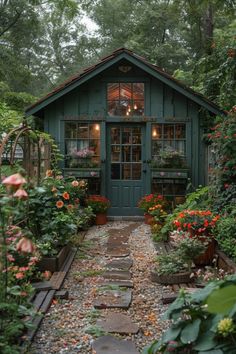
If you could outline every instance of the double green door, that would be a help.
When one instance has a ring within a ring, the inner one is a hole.
[[[114,124],[107,127],[107,155],[106,188],[108,197],[111,202],[111,207],[109,210],[109,215],[120,216],[126,216],[143,215],[137,207],[138,200],[145,194],[146,173],[145,166],[145,127],[141,125],[116,125]]]

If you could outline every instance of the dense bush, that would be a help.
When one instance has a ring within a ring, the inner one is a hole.
[[[163,318],[172,321],[169,329],[163,333],[162,338],[154,343],[150,347],[144,349],[143,354],[171,353],[202,354],[222,354],[226,353],[231,354],[235,353],[236,331],[236,311],[235,307],[236,295],[236,276],[234,275],[222,280],[209,283],[206,287],[190,295],[183,290],[180,292],[179,296],[174,303],[170,305]]]
[[[220,249],[224,251],[227,255],[231,257],[236,261],[236,208],[229,214],[222,215],[221,219],[219,221],[215,230],[215,236],[218,242]]]

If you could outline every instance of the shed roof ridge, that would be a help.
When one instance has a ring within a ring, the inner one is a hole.
[[[97,68],[108,62],[112,59],[118,56],[123,53],[125,53],[134,58],[140,61],[151,68],[157,72],[161,75],[174,82],[181,87],[192,94],[202,99],[216,109],[223,112],[218,105],[211,101],[206,97],[202,94],[194,90],[190,87],[185,84],[181,81],[176,79],[162,68],[152,63],[145,58],[129,49],[124,47],[120,47],[108,55],[102,58],[97,62],[87,67],[83,68],[58,85],[49,92],[34,103],[26,108],[26,113],[38,105],[64,89],[68,87],[77,81],[78,81],[91,72],[92,72]]]

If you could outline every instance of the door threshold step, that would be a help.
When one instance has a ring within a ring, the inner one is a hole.
[[[108,221],[140,221],[140,222],[144,221],[144,216],[108,216]]]

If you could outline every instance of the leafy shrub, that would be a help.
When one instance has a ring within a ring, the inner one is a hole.
[[[220,247],[227,255],[231,257],[236,261],[236,210],[235,208],[231,215],[226,214],[222,216],[218,223],[218,224],[215,230],[215,237],[217,240]]]
[[[235,353],[236,327],[236,311],[235,307],[236,297],[236,275],[227,277],[225,280],[211,282],[204,288],[190,295],[182,289],[176,301],[170,305],[163,318],[172,321],[169,329],[163,333],[162,338],[143,350],[143,354],[172,353],[205,354],[220,354],[226,353],[231,354]]]

